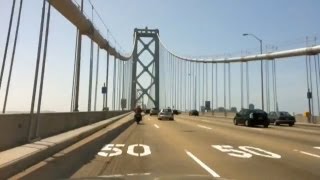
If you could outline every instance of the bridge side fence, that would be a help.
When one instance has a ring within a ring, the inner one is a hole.
[[[110,111],[106,112],[102,111],[97,111],[95,112],[71,112],[49,113],[41,113],[39,117],[39,137],[44,138],[58,134],[97,122],[103,120],[123,114],[130,111]],[[30,122],[31,117],[30,114],[0,114],[0,151],[8,149],[21,145],[28,143],[28,129]]]

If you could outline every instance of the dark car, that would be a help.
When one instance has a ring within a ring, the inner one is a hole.
[[[151,113],[150,112],[150,109],[145,109],[144,113],[147,114]]]
[[[150,116],[154,115],[158,115],[159,111],[157,108],[152,108],[150,111]]]
[[[199,112],[196,110],[193,110],[189,111],[189,116],[199,116]]]
[[[173,113],[174,115],[178,115],[181,114],[181,111],[179,111],[175,109],[174,108]]]
[[[234,118],[234,123],[235,125],[242,124],[249,127],[256,125],[262,125],[266,128],[268,127],[270,122],[269,123],[268,115],[265,111],[258,109],[242,109],[239,113],[238,112]]]
[[[289,113],[284,111],[279,111],[281,112],[276,113],[278,112],[270,112],[268,116],[270,120],[270,123],[273,123],[274,125],[287,124],[290,126],[293,126],[294,125],[296,120],[295,121],[295,117],[290,114]]]

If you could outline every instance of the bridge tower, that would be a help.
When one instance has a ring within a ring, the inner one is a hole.
[[[158,29],[147,29],[149,28],[141,29],[137,29],[137,27],[134,31],[135,41],[135,45],[133,53],[132,79],[131,104],[131,108],[134,109],[137,104],[144,96],[144,95],[148,96],[148,100],[151,101],[154,107],[159,108],[159,41],[158,37],[159,31]],[[146,81],[145,75],[143,78],[142,75],[145,74],[150,77],[150,83],[146,86],[140,82]],[[141,70],[142,71],[137,72],[139,65]],[[141,92],[137,97],[137,90]],[[149,53],[149,56],[145,55]]]

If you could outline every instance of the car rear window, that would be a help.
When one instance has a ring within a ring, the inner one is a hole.
[[[163,109],[163,112],[172,112],[171,109]]]
[[[257,113],[266,113],[262,110],[255,110],[252,112]]]

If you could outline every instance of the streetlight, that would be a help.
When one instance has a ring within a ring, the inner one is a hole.
[[[261,90],[262,98],[261,96],[262,100],[262,110],[264,110],[264,94],[263,90],[264,92],[263,83],[263,61],[261,58]],[[258,40],[260,44],[260,52],[262,55],[262,40],[255,35],[254,34],[244,33],[243,36],[251,36]]]

